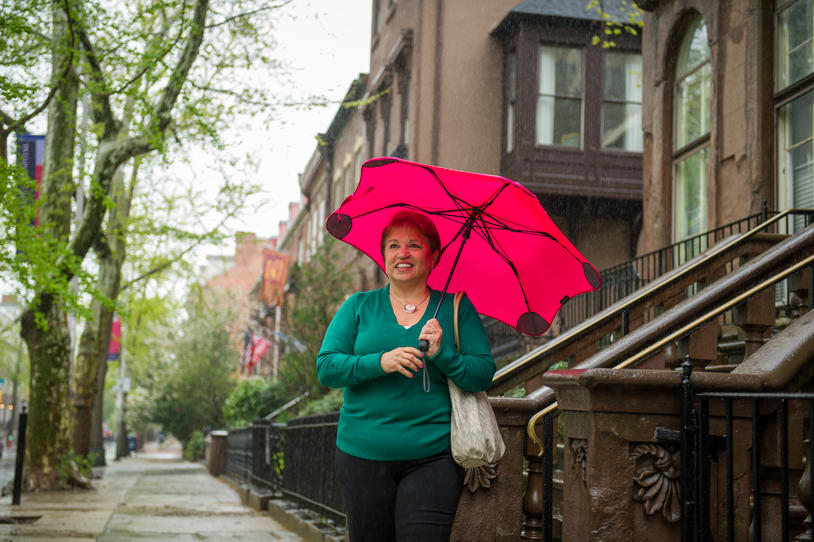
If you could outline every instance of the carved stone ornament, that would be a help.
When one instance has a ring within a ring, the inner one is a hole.
[[[652,443],[637,444],[631,455],[636,462],[634,481],[635,482],[633,499],[644,503],[645,512],[650,516],[660,511],[665,519],[673,524],[681,519],[680,471],[680,450],[671,450],[661,445]]]
[[[464,484],[472,494],[478,490],[478,489],[483,488],[487,489],[491,487],[491,481],[497,477],[497,463],[493,463],[488,465],[471,468],[466,469]]]
[[[588,441],[584,439],[570,439],[570,445],[572,456],[572,463],[571,465],[572,469],[580,468],[582,481],[584,486],[587,487],[587,476],[586,472],[587,466]]]

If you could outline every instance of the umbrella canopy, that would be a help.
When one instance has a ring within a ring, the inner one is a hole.
[[[600,287],[599,273],[577,250],[554,224],[536,197],[521,185],[503,177],[452,170],[388,157],[371,159],[363,164],[358,187],[327,220],[326,228],[333,236],[354,246],[369,256],[384,270],[380,243],[381,233],[395,213],[405,209],[423,213],[435,222],[441,239],[441,257],[428,278],[428,286],[443,291],[464,291],[480,313],[499,320],[528,335],[539,336],[549,327],[560,307],[572,297]]]

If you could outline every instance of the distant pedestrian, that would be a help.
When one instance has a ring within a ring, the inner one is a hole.
[[[317,359],[317,373],[322,385],[344,389],[344,401],[338,426],[336,464],[343,488],[350,542],[443,542],[449,539],[463,482],[464,470],[454,462],[450,452],[450,401],[446,378],[452,379],[462,390],[477,391],[488,389],[496,369],[481,321],[472,304],[464,297],[459,310],[461,354],[457,352],[454,337],[452,296],[446,297],[435,319],[426,308],[439,302],[441,293],[427,287],[427,277],[440,256],[440,238],[433,223],[423,214],[402,210],[381,233],[381,248],[389,284],[381,289],[353,294],[340,308],[329,327]],[[421,338],[430,342],[425,355],[416,346]]]

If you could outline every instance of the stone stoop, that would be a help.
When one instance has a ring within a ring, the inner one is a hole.
[[[300,508],[295,502],[276,497],[272,494],[247,485],[237,483],[226,476],[219,477],[236,491],[240,497],[241,503],[259,511],[264,511],[275,520],[301,537],[307,542],[347,542],[345,531],[329,523],[324,521],[314,512]]]

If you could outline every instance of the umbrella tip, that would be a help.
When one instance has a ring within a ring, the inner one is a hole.
[[[550,324],[538,314],[534,312],[526,312],[519,317],[516,327],[518,331],[531,336],[537,336],[541,335],[549,328]]]
[[[334,212],[329,217],[326,223],[326,228],[330,234],[336,238],[341,240],[350,232],[352,225],[352,220],[349,215]]]
[[[598,272],[591,264],[587,262],[583,262],[583,269],[586,279],[593,289],[599,289],[601,282],[600,276]]]
[[[398,162],[399,160],[392,158],[377,158],[375,159],[371,159],[367,161],[363,164],[363,167],[367,168],[384,166],[394,162]]]

